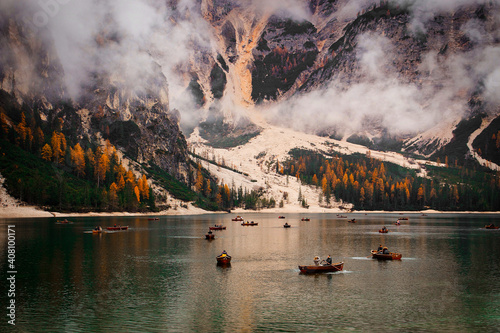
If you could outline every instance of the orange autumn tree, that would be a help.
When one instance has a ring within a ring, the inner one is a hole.
[[[51,161],[52,157],[52,149],[49,144],[44,144],[46,145],[42,148],[41,155],[42,159],[46,160],[47,161]]]
[[[66,139],[63,133],[54,131],[52,135],[51,141],[52,155],[54,162],[61,164],[64,162],[64,157],[66,153]]]
[[[149,199],[149,186],[145,175],[143,175],[138,181],[138,187],[140,194],[143,199]]]
[[[106,153],[102,152],[100,148],[98,148],[96,152],[96,159],[95,176],[98,183],[98,187],[100,186],[100,182],[105,180],[106,176],[106,174],[109,170],[109,165],[110,161],[108,156]]]
[[[81,177],[85,175],[85,157],[84,152],[79,143],[78,143],[74,146],[75,147],[70,149],[71,160],[74,165],[77,175]]]

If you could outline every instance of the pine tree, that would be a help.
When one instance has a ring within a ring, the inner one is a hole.
[[[425,199],[424,201],[425,194],[425,190],[422,183],[419,188],[417,192],[417,201],[421,203],[422,205],[425,204]]]
[[[365,189],[362,187],[361,186],[360,193],[360,197],[359,201],[360,201],[362,207],[363,207],[365,200]]]

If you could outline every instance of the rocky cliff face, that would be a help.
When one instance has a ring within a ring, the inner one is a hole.
[[[144,2],[138,0],[132,2],[151,16],[161,11],[161,21],[155,23],[154,36],[145,35],[133,40],[149,39],[162,41],[141,44],[138,48],[148,64],[140,84],[134,85],[117,66],[92,71],[78,98],[69,95],[64,71],[48,35],[40,31],[33,33],[25,25],[4,15],[1,21],[2,45],[0,64],[0,89],[19,103],[39,113],[42,120],[50,122],[60,116],[66,119],[65,124],[76,126],[73,134],[90,141],[107,138],[140,162],[153,161],[182,178],[186,173],[186,144],[177,122],[187,114],[202,121],[198,133],[219,146],[238,145],[261,131],[252,121],[256,109],[266,120],[316,133],[366,144],[376,148],[400,149],[405,138],[404,148],[408,151],[430,156],[454,140],[454,127],[463,119],[498,115],[500,104],[494,93],[500,71],[493,60],[499,52],[499,6],[497,2],[449,4],[424,4],[399,0],[366,2],[342,0],[265,1],[223,0]],[[115,31],[102,23],[91,47],[98,49],[120,44],[126,32]],[[176,56],[175,51],[161,49],[162,42],[179,39],[180,59],[167,71],[165,58]],[[178,114],[171,110],[172,100],[190,94],[194,103],[183,105]],[[174,75],[184,90],[172,90],[166,83],[174,81]],[[132,28],[137,22],[133,20],[123,26],[135,33]],[[171,36],[169,28],[181,33]],[[145,60],[133,58],[139,64]]]
[[[495,85],[498,69],[489,58],[499,51],[498,25],[499,3],[491,2],[479,5],[475,3],[435,7],[433,12],[417,4],[398,1],[380,1],[361,8],[356,12],[346,11],[353,2],[316,0],[303,1],[304,17],[299,18],[276,11],[276,7],[241,1],[202,1],[201,10],[204,18],[213,26],[217,40],[213,58],[214,66],[203,70],[212,72],[211,90],[218,81],[216,98],[209,98],[207,105],[223,110],[225,105],[211,104],[212,100],[228,98],[250,109],[257,105],[286,105],[274,120],[288,125],[287,117],[295,118],[312,111],[305,109],[297,111],[286,101],[303,99],[308,93],[320,98],[325,95],[319,114],[324,124],[318,127],[311,124],[307,128],[321,134],[368,144],[383,149],[393,146],[400,150],[402,140],[407,139],[404,147],[408,151],[430,156],[453,140],[453,126],[443,132],[438,129],[481,114],[499,115],[499,103],[489,92]],[[375,95],[365,99],[371,106],[362,105],[356,108],[345,100],[362,99],[368,94]],[[298,105],[313,106],[313,101]],[[328,118],[340,118],[337,123]],[[338,113],[351,114],[345,118]],[[335,111],[336,104],[340,104],[339,111]],[[209,83],[200,81],[202,87]]]
[[[67,91],[64,72],[47,31],[33,31],[19,22],[3,17],[0,23],[0,41],[2,45],[0,63],[0,83],[2,112],[13,119],[19,119],[19,109],[40,120],[42,127],[51,128],[59,118],[63,120],[63,132],[67,137],[89,144],[100,144],[103,139],[108,139],[128,157],[139,163],[154,163],[181,180],[185,180],[189,168],[186,141],[178,126],[179,118],[178,113],[169,109],[168,87],[166,78],[158,65],[154,65],[157,74],[148,78],[147,89],[134,89],[125,85],[120,73],[94,73],[77,98],[72,98]]]

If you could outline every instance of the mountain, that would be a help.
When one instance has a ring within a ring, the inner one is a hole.
[[[147,175],[157,201],[166,206],[175,204],[173,198],[225,209],[234,207],[233,192],[242,191],[268,200],[290,195],[306,198],[310,204],[319,201],[315,189],[299,186],[312,181],[312,169],[309,181],[296,177],[299,182],[291,191],[287,175],[274,171],[302,154],[288,155],[298,147],[334,158],[338,153],[353,156],[368,155],[415,171],[415,177],[429,177],[427,167],[448,165],[499,170],[500,104],[497,94],[500,70],[497,60],[500,54],[499,1],[465,1],[436,4],[415,1],[325,0],[265,1],[260,0],[144,1],[96,1],[93,5],[52,0],[42,4],[8,0],[0,6],[0,109],[5,143],[13,144],[43,159],[44,144],[55,150],[53,138],[64,134],[65,161],[52,157],[54,169],[101,185],[95,169],[79,174],[72,153],[77,144],[98,155],[103,150],[137,176]],[[130,196],[119,185],[120,171],[107,170],[105,187],[96,192],[95,204],[102,208],[125,203]],[[4,160],[8,191],[22,199],[23,187],[16,184],[12,163]],[[112,185],[119,189],[116,201],[110,193]],[[224,186],[233,183],[225,199]],[[136,201],[146,201],[141,189]],[[13,157],[16,150],[4,147]],[[350,196],[350,203],[360,201]]]
[[[490,58],[498,52],[497,19],[498,3],[490,2],[480,5],[473,2],[439,7],[420,5],[416,2],[402,3],[392,1],[371,3],[355,13],[347,9],[354,1],[303,1],[303,19],[292,18],[281,12],[249,5],[230,6],[224,1],[227,10],[212,16],[210,10],[223,5],[217,2],[208,1],[203,13],[215,28],[218,39],[217,60],[214,66],[229,78],[226,90],[217,94],[230,99],[237,105],[263,106],[264,116],[274,123],[371,146],[378,149],[397,148],[427,156],[440,156],[440,151],[453,139],[453,130],[458,123],[479,116],[494,120],[499,114],[498,99],[493,96],[498,84],[498,65]],[[215,97],[214,107],[225,111]],[[455,137],[464,148],[467,142]],[[464,152],[454,157],[463,160]],[[443,131],[443,122],[450,129]],[[200,81],[201,86],[209,83]]]

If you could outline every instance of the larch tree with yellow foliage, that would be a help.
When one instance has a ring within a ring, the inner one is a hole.
[[[57,132],[54,131],[52,135],[51,141],[51,145],[53,157],[54,162],[60,164],[64,162],[64,158],[66,151],[66,141],[65,137],[63,133]]]
[[[97,164],[95,170],[95,176],[97,180],[98,186],[99,187],[100,186],[100,182],[105,180],[106,176],[106,174],[109,170],[109,157],[105,154],[101,154],[97,162]]]
[[[75,147],[70,149],[71,158],[72,162],[74,165],[77,175],[81,177],[85,175],[85,156],[84,152],[79,143],[78,143],[74,146]]]
[[[47,144],[46,143],[42,149],[41,154],[42,159],[46,160],[47,161],[51,161],[52,159],[52,148]]]
[[[140,193],[141,197],[144,199],[149,199],[149,187],[146,176],[144,174],[138,181],[138,186]]]

